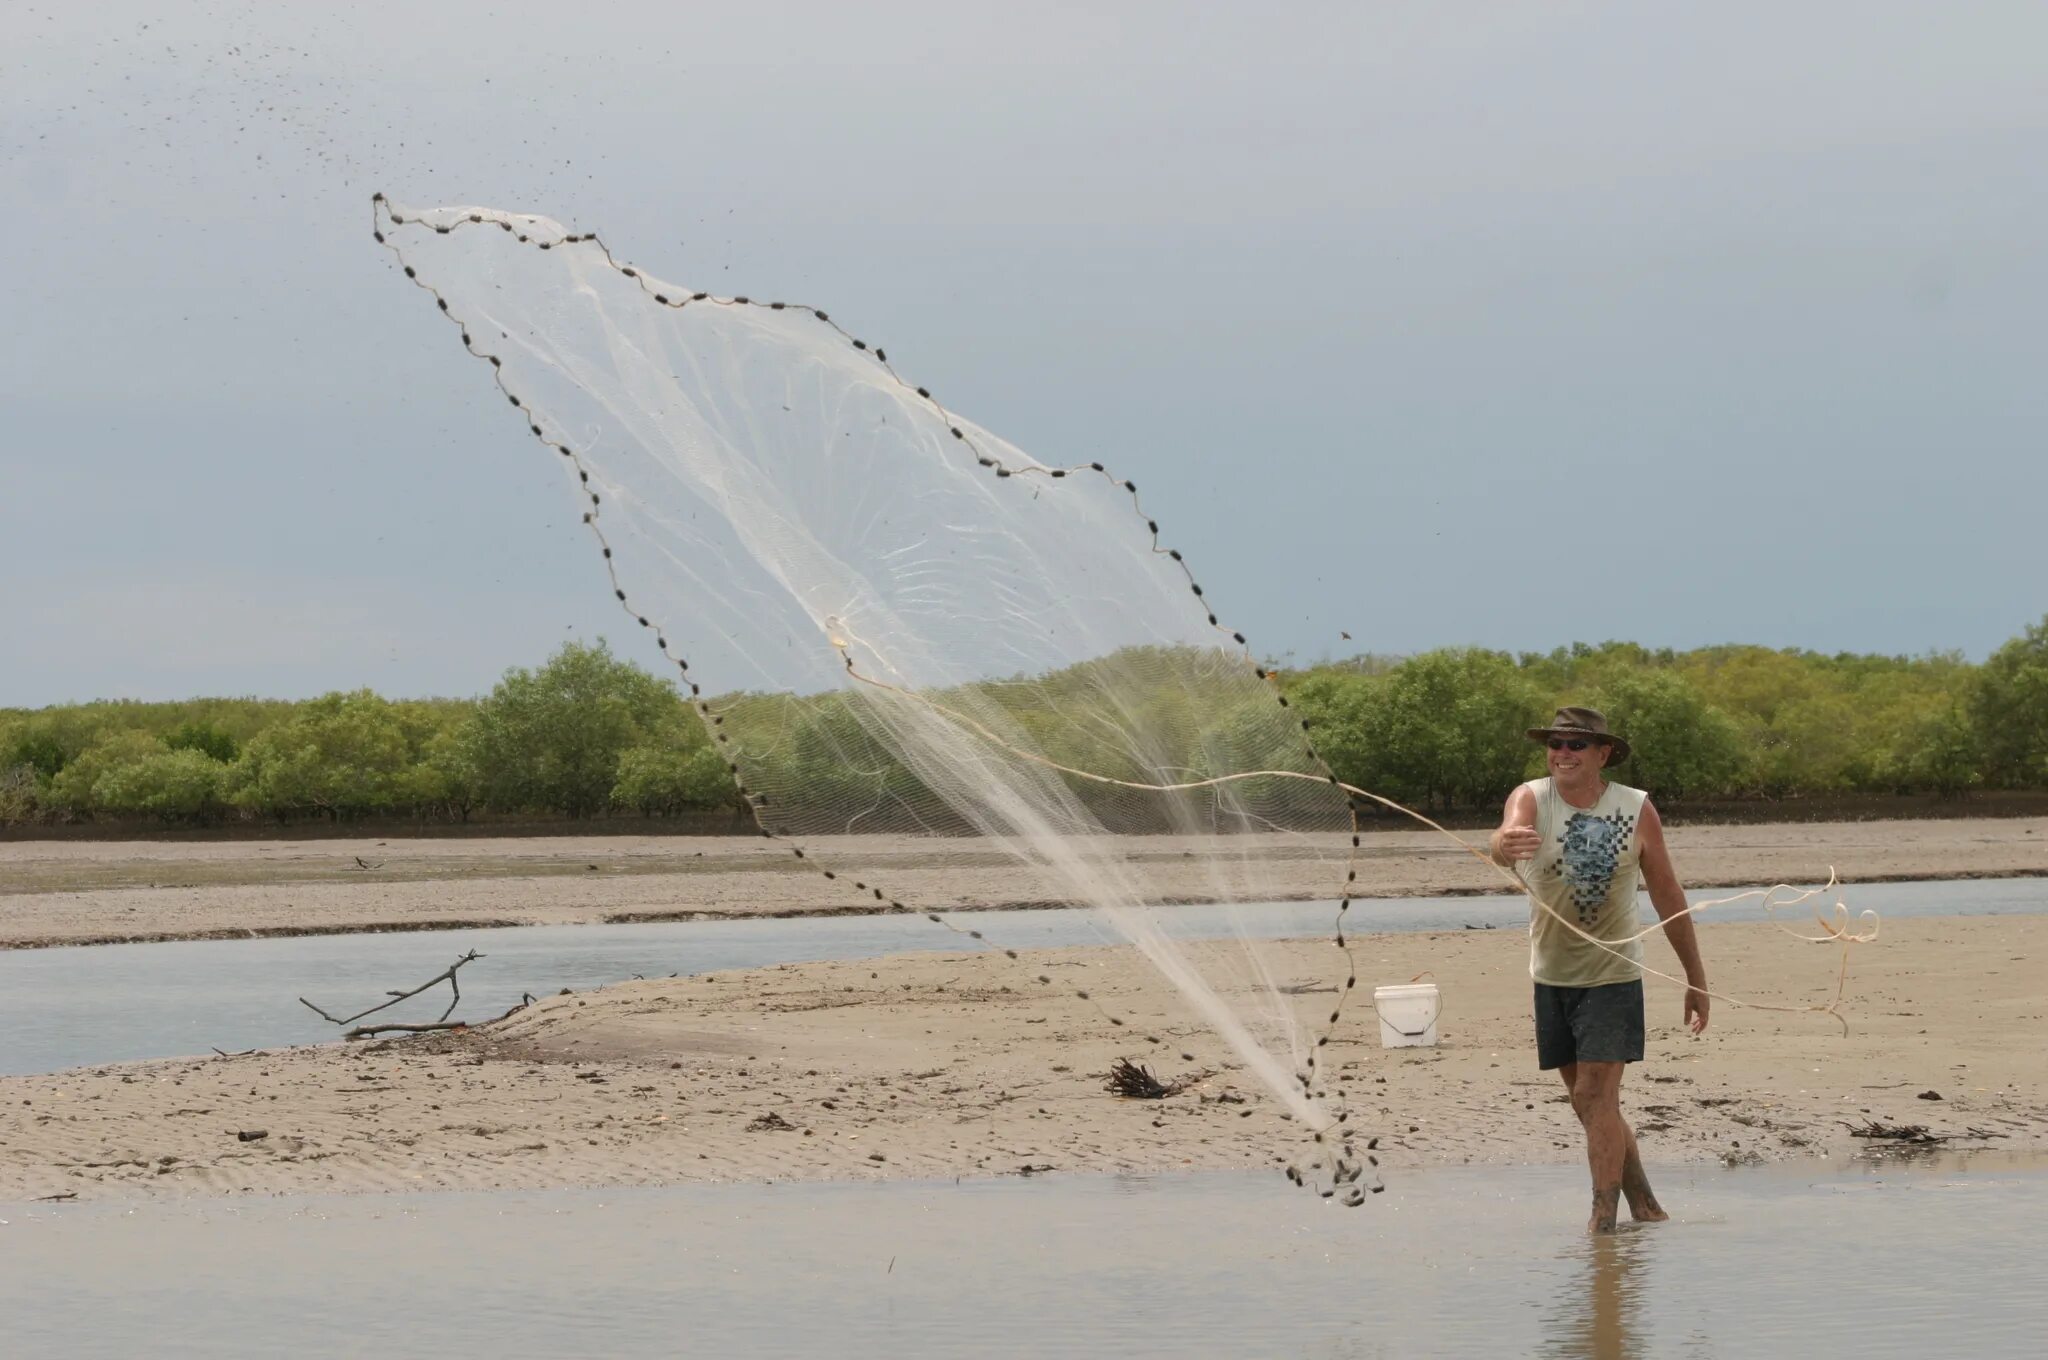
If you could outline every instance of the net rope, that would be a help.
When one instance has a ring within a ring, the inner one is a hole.
[[[1779,918],[1779,911],[1805,904],[1836,890],[1840,882],[1832,865],[1826,883],[1804,890],[1783,883],[1688,904],[1634,934],[1603,939],[1590,933],[1542,900],[1515,866],[1501,864],[1425,814],[1370,791],[1342,782],[1337,786],[1354,797],[1363,798],[1408,817],[1451,841],[1529,897],[1534,906],[1591,946],[1632,964],[1643,972],[1736,1006],[1788,1013],[1820,1013],[1835,1019],[1849,1032],[1844,1010],[1850,946],[1876,941],[1881,926],[1877,912],[1866,907],[1856,919],[1838,896],[1827,915],[1819,905],[1814,908],[1815,924],[1822,934],[1802,935]],[[1622,948],[1668,929],[1676,921],[1710,909],[1750,900],[1759,900],[1772,927],[1804,943],[1834,943],[1843,949],[1834,996],[1825,1004],[1781,1005],[1695,987],[1685,979],[1654,969],[1636,959]],[[1158,791],[1191,790],[1250,778],[1313,778],[1293,771],[1269,770],[1231,774],[1181,784],[1136,786]],[[858,673],[849,656],[847,671],[862,683],[895,690],[922,703],[932,701]],[[1055,765],[1061,772],[1086,780],[1129,785],[1124,781],[1078,769]],[[952,713],[951,718],[991,741],[1001,740],[964,714]],[[1019,758],[1041,762],[1044,757],[1011,748]],[[1858,918],[1863,928],[1852,928]]]
[[[372,233],[451,322],[507,402],[573,475],[615,599],[675,671],[759,832],[877,911],[918,912],[985,948],[989,937],[913,900],[958,896],[956,877],[990,877],[991,848],[1046,900],[1085,905],[1165,976],[1191,1011],[1312,1135],[1314,1153],[1290,1178],[1357,1205],[1376,1139],[1362,1149],[1323,1056],[1359,978],[1347,927],[1360,873],[1362,807],[1378,805],[1439,832],[1525,893],[1527,882],[1419,812],[1339,780],[1317,751],[1312,730],[1240,633],[1222,623],[1182,553],[1165,545],[1135,486],[1100,462],[1043,465],[899,377],[885,353],[813,306],[675,288],[616,258],[602,240],[541,218],[473,207],[406,209],[375,195]],[[1255,924],[1255,905],[1294,895],[1310,879],[1333,885],[1343,972],[1329,1010],[1304,1018]],[[1834,998],[1825,1005],[1781,1006],[1711,992],[1718,1001],[1841,1016],[1851,946],[1876,937],[1875,914],[1856,932],[1841,901],[1816,936],[1789,931],[1776,912],[1833,889],[1797,893],[1783,885],[1694,904],[1671,918],[1758,896],[1780,930],[1843,949]],[[1221,941],[1175,939],[1153,909],[1185,900],[1245,904]],[[1067,989],[1114,1027],[1161,1046],[1167,1022],[1139,1025],[1079,985]],[[1571,932],[1609,953],[1669,925],[1665,919],[1625,941],[1601,941],[1559,916]]]

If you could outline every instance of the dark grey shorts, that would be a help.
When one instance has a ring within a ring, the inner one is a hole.
[[[1645,1034],[1643,985],[1640,980],[1589,987],[1565,987],[1534,984],[1534,1015],[1540,1069],[1547,1070],[1582,1061],[1638,1062],[1643,1059]]]

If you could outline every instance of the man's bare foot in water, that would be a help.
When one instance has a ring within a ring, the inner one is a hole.
[[[1658,1203],[1643,1168],[1631,1135],[1630,1143],[1623,1170],[1622,1192],[1627,1201],[1632,1219],[1638,1222],[1668,1222],[1669,1215]]]
[[[1592,1212],[1587,1231],[1591,1234],[1603,1234],[1616,1232],[1618,1204],[1620,1194],[1619,1187],[1595,1189],[1593,1193]]]

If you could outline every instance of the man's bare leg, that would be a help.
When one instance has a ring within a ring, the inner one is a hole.
[[[1588,1062],[1563,1065],[1559,1070],[1587,1137],[1588,1159],[1593,1181],[1593,1201],[1589,1232],[1614,1231],[1620,1198],[1626,1197],[1632,1217],[1638,1221],[1664,1221],[1669,1215],[1658,1204],[1641,1163],[1633,1133],[1619,1112],[1619,1086],[1624,1064],[1617,1062]]]
[[[1642,1164],[1633,1130],[1623,1120],[1622,1126],[1626,1139],[1626,1153],[1623,1166],[1622,1193],[1628,1204],[1632,1219],[1641,1222],[1659,1222],[1668,1220],[1669,1216],[1661,1207],[1648,1180]]]

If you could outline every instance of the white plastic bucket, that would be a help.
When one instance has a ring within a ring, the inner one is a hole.
[[[1438,1021],[1440,1013],[1440,994],[1436,983],[1430,982],[1376,987],[1374,993],[1374,1006],[1379,1017],[1382,1046],[1386,1048],[1417,1046],[1435,1046],[1438,1041]]]

